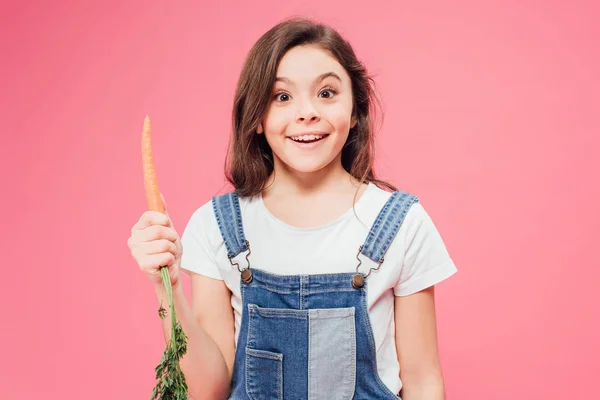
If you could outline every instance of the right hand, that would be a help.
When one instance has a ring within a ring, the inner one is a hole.
[[[171,283],[174,286],[179,283],[182,248],[180,237],[175,230],[172,222],[167,213],[164,214],[156,211],[145,211],[136,223],[131,230],[131,235],[127,242],[132,255],[138,264],[140,268],[150,279],[156,285],[163,285],[160,270],[162,266],[168,267]]]

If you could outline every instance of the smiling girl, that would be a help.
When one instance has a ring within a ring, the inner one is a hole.
[[[160,303],[168,303],[158,269],[163,265],[169,266],[176,311],[188,339],[187,353],[180,362],[193,399],[397,399],[401,390],[403,400],[444,399],[444,386],[438,355],[433,286],[457,271],[433,222],[417,197],[376,179],[373,170],[373,97],[369,77],[349,44],[332,28],[305,20],[292,20],[281,23],[264,34],[250,51],[240,77],[234,102],[232,146],[226,173],[235,191],[214,197],[194,211],[180,239],[168,216],[147,210],[133,227],[129,245],[135,260],[153,282]],[[190,307],[181,288],[180,270],[190,275],[193,298]],[[166,340],[171,336],[168,317],[162,324]]]

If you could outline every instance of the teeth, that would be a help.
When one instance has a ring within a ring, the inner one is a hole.
[[[291,137],[292,140],[297,141],[308,141],[321,139],[324,135],[303,135],[301,136]]]

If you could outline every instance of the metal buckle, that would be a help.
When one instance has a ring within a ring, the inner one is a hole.
[[[248,251],[245,258],[246,258],[247,264],[247,268],[242,270],[239,265],[239,263],[234,263],[231,256],[227,256],[229,260],[231,265],[237,267],[238,270],[241,274],[241,278],[245,283],[249,283],[252,281],[253,275],[252,277],[252,272],[250,269],[250,262],[249,257],[251,253],[250,246],[250,244],[248,240],[246,240],[246,244],[248,248]]]
[[[352,281],[353,287],[358,288],[362,288],[364,285],[364,280],[369,276],[371,272],[375,270],[375,271],[379,269],[384,261],[383,257],[379,260],[378,267],[370,268],[366,275],[364,275],[358,272],[361,265],[362,265],[362,261],[359,257],[364,245],[361,245],[356,256],[356,257],[359,262],[356,268],[356,273],[353,277]]]

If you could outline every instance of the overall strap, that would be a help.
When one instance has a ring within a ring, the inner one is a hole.
[[[243,252],[248,250],[248,243],[244,234],[240,208],[239,199],[235,191],[218,196],[214,196],[212,199],[213,210],[218,224],[219,229],[227,250],[228,257],[231,259]]]
[[[384,256],[395,237],[407,214],[411,206],[415,203],[419,201],[418,197],[402,191],[394,191],[391,195],[382,208],[373,224],[365,241],[359,253],[380,264],[383,262]]]

